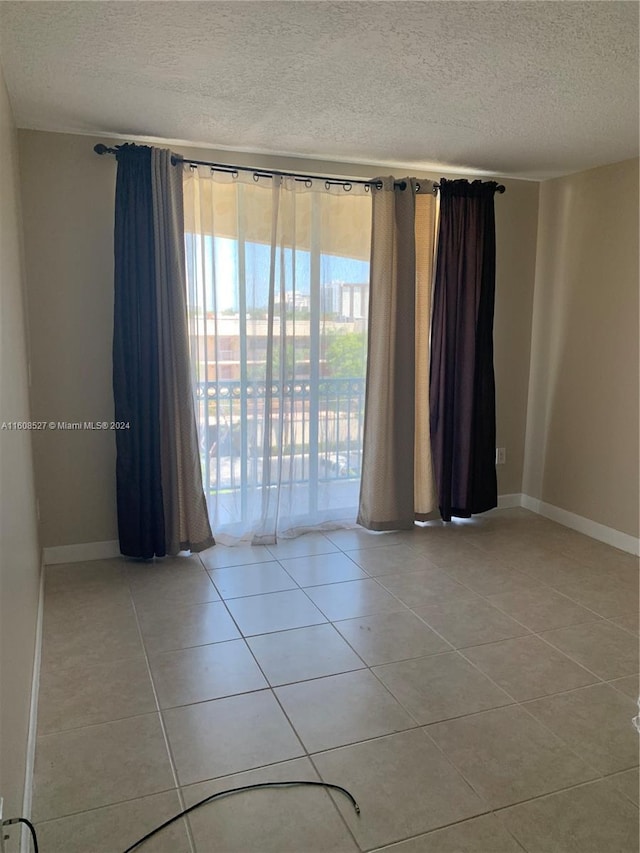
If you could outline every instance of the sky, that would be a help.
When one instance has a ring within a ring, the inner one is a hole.
[[[186,234],[186,251],[190,282],[196,281],[199,293],[196,301],[201,304],[203,297],[201,272],[194,280],[193,267],[202,269],[202,264],[197,264],[195,259],[200,260],[204,253],[204,270],[206,306],[206,312],[239,311],[238,262],[238,242],[231,238],[215,237],[213,253],[211,253],[211,236],[205,236],[204,250],[202,254],[202,236]],[[247,242],[245,248],[246,309],[266,307],[268,302],[269,276],[271,250],[269,245]],[[361,283],[369,280],[369,263],[360,260],[329,255],[320,255],[320,279],[322,285],[337,281],[347,283]],[[297,250],[294,254],[290,249],[285,249],[285,262],[284,291],[289,292],[295,291],[304,294],[310,294],[310,251]],[[275,282],[276,294],[280,289],[280,258],[277,254],[275,271],[276,277]],[[215,258],[215,303],[213,289],[213,258]]]

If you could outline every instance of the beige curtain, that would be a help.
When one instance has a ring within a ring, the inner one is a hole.
[[[362,474],[358,523],[371,530],[409,529],[416,519],[424,519],[436,507],[429,440],[429,359],[429,333],[436,203],[432,182],[410,178],[399,181],[389,177],[377,180],[373,189],[368,355]]]
[[[212,536],[203,489],[190,364],[185,285],[186,281],[184,246],[183,181],[182,170],[171,165],[171,151],[153,148],[152,153],[152,198],[155,241],[156,297],[158,325],[158,339],[160,414],[160,450],[166,549],[168,554],[176,554],[181,550],[201,551],[215,544]]]
[[[439,518],[437,497],[433,470],[430,431],[429,393],[432,286],[435,264],[435,248],[437,228],[438,202],[433,192],[433,182],[420,180],[420,192],[416,194],[415,229],[416,274],[415,409],[414,502],[415,519],[423,521],[432,518]]]

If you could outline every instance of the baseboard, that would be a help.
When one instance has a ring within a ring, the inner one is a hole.
[[[513,508],[522,506],[522,495],[519,493],[514,493],[512,494],[498,495],[498,509]]]
[[[37,717],[41,664],[44,594],[44,557],[41,562],[35,641],[29,716],[24,788],[22,811],[22,816],[30,818],[32,811],[32,800],[37,730]],[[28,853],[31,849],[31,835],[27,827],[23,825],[22,830],[20,847],[21,853]]]
[[[118,540],[95,542],[49,547],[43,549],[44,555],[44,563],[48,565],[88,561],[100,559],[106,559],[120,556],[120,548]]]
[[[503,494],[498,497],[498,509],[522,507],[541,515],[611,546],[635,555],[640,555],[640,540],[615,529],[521,493]],[[105,559],[121,556],[118,539],[110,541],[85,543],[43,548],[44,564],[49,565]]]
[[[525,508],[611,546],[632,554],[636,556],[640,554],[640,539],[627,534],[589,519],[527,495],[523,494],[521,505]]]

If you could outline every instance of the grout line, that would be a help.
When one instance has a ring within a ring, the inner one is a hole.
[[[530,797],[524,799],[508,805],[502,806],[489,807],[491,812],[493,813],[525,803],[566,790],[600,781],[602,780],[603,776],[597,769],[592,767],[578,755],[574,752],[575,756],[584,763],[587,768],[596,773],[596,778],[585,780],[564,786],[556,790],[550,791]],[[434,738],[430,736],[427,730],[430,726],[426,726],[421,729],[429,739],[430,742],[435,745],[448,762],[468,784],[482,801],[486,802],[480,792],[475,789],[471,781],[467,779],[463,769],[457,766],[451,757],[447,755],[439,744]],[[564,744],[564,742],[554,733],[547,729],[554,739]],[[479,713],[490,713],[495,710],[503,710],[499,708]],[[468,716],[479,716],[477,714]],[[510,708],[514,706],[507,706]],[[534,720],[533,716],[529,714]]]
[[[269,690],[282,711],[299,741],[305,755],[308,755],[305,746],[284,710],[275,693],[274,689],[271,685],[269,680],[259,661],[249,643],[247,637],[242,631],[238,623],[229,609],[227,608],[229,615],[240,634],[241,638],[253,659],[260,672],[265,680],[267,686],[262,690]],[[254,636],[262,636],[260,635],[249,635],[249,637]],[[258,692],[256,691],[247,691],[250,692]],[[308,628],[312,626],[304,626]],[[292,631],[296,629],[288,629]],[[293,759],[285,759],[289,761]]]
[[[298,757],[306,759],[310,764],[318,779],[322,780],[322,776],[319,773],[302,739],[276,693],[267,676],[267,675],[245,636],[231,613],[230,615],[235,624],[256,664],[266,681],[271,694],[299,742],[300,746],[303,751],[303,755]],[[354,842],[358,846],[355,838],[342,814],[330,795],[329,798],[333,804],[349,834],[353,838]],[[285,762],[279,761],[273,764],[280,764]],[[292,760],[297,759],[285,759],[285,761]],[[325,793],[329,793],[325,788]],[[304,626],[308,628],[313,626]],[[237,774],[228,774],[232,776]],[[249,771],[240,771],[243,772],[251,772]]]
[[[500,817],[502,812],[534,802],[546,799],[562,793],[606,782],[609,776],[598,775],[600,777],[593,779],[585,780],[571,785],[567,785],[556,790],[550,791],[535,795],[527,799],[518,801],[514,803],[502,806],[498,806],[493,809],[493,813]],[[621,798],[625,798],[623,794],[617,792]],[[627,771],[617,771],[621,773]]]
[[[576,750],[574,746],[572,745],[560,735],[555,732],[533,714],[526,706],[527,703],[520,703],[520,707],[534,720],[545,729],[550,732],[552,736],[566,746],[567,749],[593,771],[597,774],[598,779],[604,778],[604,773],[592,763],[590,759],[584,756]],[[631,729],[631,721],[629,724]],[[634,769],[632,768],[624,768],[627,769]]]
[[[148,673],[156,705],[156,709],[168,757],[181,811],[185,809],[185,803],[182,791],[180,785],[175,760],[168,736],[162,711],[160,706],[154,679],[136,605],[130,586],[129,588],[132,602],[135,614],[137,627],[143,650]],[[189,846],[191,853],[197,853],[196,847],[191,828],[188,818],[183,818],[183,821]]]
[[[461,649],[456,649],[456,652],[482,675],[494,684],[499,689],[512,699],[512,704],[504,705],[476,712],[472,714],[461,715],[457,717],[448,718],[447,720],[440,720],[436,723],[442,722],[446,722],[451,720],[460,719],[471,716],[476,716],[479,714],[488,712],[494,710],[499,710],[506,707],[510,708],[516,706],[523,707],[523,701],[515,698],[501,685],[496,682],[482,670],[471,660],[464,655]],[[548,731],[553,738],[561,743],[571,752],[601,777],[600,771],[583,758],[563,739],[545,725],[539,720],[527,709],[525,709],[528,715],[535,720],[538,725],[540,725]],[[543,639],[551,648],[563,655],[573,662],[580,666],[592,675],[592,676],[598,680],[594,683],[603,683],[604,680],[580,664],[568,655],[566,655],[563,651],[558,649],[550,643],[545,640],[541,637],[538,639]],[[534,701],[537,699],[541,699],[556,695],[572,692],[576,689],[581,689],[592,685],[584,685],[579,688],[574,688],[564,691],[557,691],[554,693],[539,697],[533,697],[530,699],[524,701]],[[532,631],[509,614],[505,614],[507,615],[523,627],[528,633],[523,636],[538,636],[538,634]],[[478,645],[496,645],[503,642],[506,642],[510,639],[522,639],[522,637],[518,637],[516,638],[508,638],[504,640],[495,641],[494,643],[480,644]],[[389,689],[387,689],[396,700],[413,719],[417,719],[402,704],[399,699],[393,695]],[[455,580],[470,589],[467,585],[459,581],[439,565],[438,568],[445,572]],[[488,596],[477,593],[483,600],[487,600]],[[425,623],[431,630],[435,630],[427,622],[423,619]],[[377,674],[369,667],[373,675],[377,677]],[[435,725],[436,721],[426,725],[427,728],[430,725]],[[398,598],[393,593],[387,590],[392,596]],[[421,726],[425,726],[425,724],[417,723]],[[410,606],[406,605],[410,610],[411,610]],[[382,681],[381,683],[386,687]],[[474,592],[476,591],[472,590],[470,591]],[[579,624],[585,624],[584,622]],[[436,630],[435,633],[439,633]],[[466,648],[472,648],[471,646]]]
[[[271,692],[296,736],[298,739],[303,750],[303,757],[308,758],[315,772],[322,778],[313,760],[314,755],[332,751],[338,749],[343,749],[373,740],[377,740],[392,736],[397,732],[391,732],[371,738],[368,738],[363,741],[355,741],[351,743],[319,751],[315,753],[309,753],[279,700],[275,692],[275,688],[271,686],[259,662],[253,652],[247,638],[242,631],[239,631],[240,634],[260,670],[265,678],[269,688],[261,688],[262,690],[267,689],[271,690]],[[159,716],[171,765],[177,792],[182,805],[184,803],[180,786],[178,782],[177,771],[175,767],[175,762],[170,747],[164,724],[163,715],[163,711],[159,707],[158,697],[155,690],[155,686],[151,672],[146,645],[142,636],[141,627],[135,602],[133,601],[134,612],[135,612],[138,626],[138,630],[141,636],[145,658],[151,681],[156,703],[156,709]],[[452,648],[450,649],[445,649],[438,652],[433,655],[420,655],[416,658],[409,658],[405,660],[415,660],[424,657],[429,657],[436,656],[440,654],[450,654],[452,651],[460,655],[464,660],[468,660],[464,655],[462,649],[456,649],[443,637],[429,625],[425,618],[420,616],[412,610],[412,608],[384,587],[384,585],[375,577],[370,576],[367,578],[373,580],[389,595],[397,600],[402,605],[402,609],[396,612],[410,613],[415,616],[432,631],[436,635],[442,638],[444,642]],[[494,708],[476,712],[470,715],[466,714],[461,717],[451,718],[449,719],[460,719],[469,716],[475,716],[482,713],[486,713],[492,710],[499,710],[500,708],[511,707],[515,705],[523,706],[528,702],[536,701],[538,699],[549,698],[555,695],[560,695],[589,687],[595,685],[585,685],[583,686],[564,691],[558,691],[552,694],[548,694],[548,697],[537,697],[522,701],[513,700],[513,705],[501,706]],[[456,773],[464,779],[464,775],[458,769],[442,751],[438,745],[427,735],[427,729],[431,726],[441,722],[445,722],[445,720],[439,721],[427,724],[420,723],[416,721],[416,726],[402,731],[406,732],[413,731],[417,728],[421,728],[424,733],[428,738],[431,743],[435,743],[436,748],[443,754],[448,763],[455,769]],[[385,615],[389,613],[389,610],[365,615],[363,616],[347,617],[336,620],[332,620],[327,617],[327,621],[319,624],[328,624],[333,627],[348,646],[352,648],[348,641],[339,631],[334,623],[335,622],[349,621],[366,618],[369,616]],[[369,665],[363,660],[364,665],[363,669],[365,668],[371,672],[400,707],[404,707],[384,683],[380,681],[373,669],[374,667],[387,665],[385,664],[375,664]],[[543,637],[540,637],[538,633],[532,631],[524,625],[521,626],[528,632],[524,636],[534,636],[538,637],[547,643],[550,647],[555,649],[557,652],[570,660],[574,660],[571,657],[561,650],[556,648],[553,644],[548,641]],[[505,612],[510,618],[518,624],[522,624],[507,612],[502,610],[502,609],[489,600],[487,595],[476,593],[475,590],[470,590],[476,595],[477,595],[501,612]],[[345,670],[339,673],[331,674],[310,679],[303,679],[296,682],[291,682],[291,684],[304,683],[308,681],[318,680],[320,678],[330,677],[333,675],[345,674],[349,672],[357,672],[363,670],[359,669],[357,670]],[[570,597],[560,591],[555,590],[549,585],[534,578],[541,588],[548,588],[555,591],[569,600],[574,601]],[[599,779],[595,779],[573,785],[567,786],[567,788],[558,790],[569,790],[576,787],[580,787],[588,784],[592,784]],[[344,553],[349,556],[344,550],[338,547],[338,551],[332,551],[325,554],[299,555],[301,557],[307,556],[320,557],[335,553]],[[351,836],[355,839],[338,806],[333,797],[330,797],[347,828]],[[594,621],[607,621],[614,625],[611,621],[615,617],[603,617],[594,612]],[[192,846],[192,851],[195,851],[195,844],[193,841],[191,833],[191,829],[187,818],[185,821],[189,835],[189,842]],[[484,551],[480,546],[476,546],[472,541],[466,544],[468,544],[482,552],[488,553],[491,559],[498,559],[493,553]],[[230,611],[226,599],[221,599],[221,602],[225,607],[236,627],[238,627],[237,623]],[[554,791],[535,797],[531,797],[521,802],[526,802],[544,797],[550,796],[554,793],[558,793],[558,791]],[[284,629],[265,633],[283,633],[284,631],[295,630],[306,627],[313,627],[311,626],[298,626],[288,629]],[[322,612],[320,609],[302,587],[292,578],[293,582],[297,584],[298,588],[302,589],[308,599],[313,603],[316,608]],[[336,586],[341,583],[345,583],[349,581],[332,581],[325,584],[320,584],[317,586]],[[486,678],[490,681],[493,680],[490,678],[471,661],[468,662]],[[225,775],[230,776],[239,775],[239,773],[250,772],[261,768],[251,768],[246,771],[240,771]],[[494,809],[493,812],[506,810],[516,804],[510,804],[509,806],[499,807],[499,809]],[[541,722],[534,717],[529,710],[525,708],[530,717],[531,717],[540,725],[546,728]],[[593,675],[599,680],[595,683],[607,683],[606,680],[601,678],[594,673],[590,673]],[[486,643],[489,644],[495,644],[518,638],[506,638],[503,640],[493,641],[493,643]],[[549,730],[554,739],[563,742],[561,738],[553,732]],[[434,829],[429,831],[429,833],[421,833],[421,835],[429,834],[445,827],[434,827]],[[616,625],[618,628],[631,636],[635,636],[631,632],[627,631],[621,626]],[[284,762],[281,760],[275,762],[271,762],[267,765],[261,765],[266,768],[272,764],[280,764]],[[206,570],[210,581],[216,589],[215,584],[209,573],[210,570]],[[436,604],[445,604],[452,600],[450,599],[437,602],[433,602]],[[449,577],[466,587],[467,585],[461,582],[456,578],[451,575]],[[500,685],[496,684],[508,697],[510,693],[500,686]],[[561,626],[557,629],[545,629],[548,630],[561,630],[566,627],[573,627],[571,626]],[[444,569],[440,566],[436,566],[439,570],[449,574],[446,569]],[[350,551],[363,550],[369,550],[371,549],[351,548]],[[625,771],[615,771],[615,773],[606,774],[612,776]],[[579,665],[588,672],[590,671],[576,661],[572,661]],[[600,779],[605,777],[594,768],[594,771],[598,773]],[[449,826],[459,823],[466,822],[466,818],[465,821],[456,821],[452,824],[449,824]],[[588,767],[588,763],[580,756],[579,757]],[[359,657],[360,657],[356,649],[353,649],[354,653]],[[220,567],[223,568],[242,568],[239,566],[234,567]],[[407,712],[411,718],[416,719],[405,709],[406,714]],[[425,559],[429,559],[426,554],[421,554]],[[259,593],[258,595],[268,595],[271,593]],[[399,542],[395,542],[391,545],[404,544]],[[582,623],[574,623],[577,624],[590,624],[590,622],[584,622]],[[360,566],[359,567],[368,575],[368,572]],[[214,645],[208,643],[198,644],[199,645]],[[390,664],[401,662],[399,661],[391,661]],[[286,571],[286,567],[279,563],[285,571]],[[253,636],[261,636],[259,635],[249,635],[249,639]],[[180,649],[168,650],[169,651],[179,651]],[[131,798],[132,799],[142,799],[143,797]],[[244,691],[245,693],[250,692],[258,692],[256,691]],[[234,695],[243,695],[241,694],[229,694],[229,696]],[[285,761],[296,760],[294,759],[285,759]],[[217,780],[225,777],[215,777]],[[461,535],[466,531],[460,530]],[[245,564],[248,565],[260,565],[259,563],[257,564]],[[511,568],[512,571],[519,571],[519,570]],[[99,808],[104,808],[109,806],[100,806]],[[215,700],[201,700],[204,701],[217,701]],[[470,785],[469,784],[465,778],[466,785]],[[567,745],[568,749],[573,752],[569,746]],[[276,558],[273,558],[278,562],[280,561]],[[293,558],[282,558],[285,559],[295,559]],[[202,602],[195,602],[196,605]],[[134,716],[144,716],[142,715],[131,715]],[[315,587],[309,587],[309,589],[313,589]],[[616,676],[624,678],[626,676]],[[285,685],[277,685],[277,687],[283,686]],[[55,734],[58,732],[53,732],[50,734]],[[143,796],[153,796],[153,794]],[[55,818],[51,820],[56,820],[60,818]],[[495,595],[500,593],[491,593]],[[474,648],[470,646],[465,648]],[[226,696],[218,698],[227,698]],[[94,725],[103,725],[101,723]],[[157,794],[162,792],[153,792]],[[245,595],[238,598],[246,597]],[[189,703],[192,704],[200,704],[198,703]],[[388,543],[380,543],[384,545]],[[132,601],[134,597],[131,595]],[[204,602],[208,604],[212,602]],[[128,718],[120,718],[124,720]],[[125,803],[129,801],[121,801]],[[378,850],[382,848],[374,848]],[[480,645],[487,645],[485,644],[477,644]],[[115,721],[107,721],[110,722],[117,722]],[[117,805],[115,804],[107,804],[110,805]],[[579,602],[575,602],[574,603],[579,604]],[[427,603],[425,607],[429,606]],[[585,605],[579,605],[583,607]],[[225,642],[230,642],[230,640]]]
[[[598,621],[607,621],[622,630],[625,630],[621,627],[611,623],[611,619],[617,617],[604,617],[581,604],[573,599],[565,593],[538,579],[530,575],[527,576],[532,578],[543,590],[548,589],[566,598],[574,604],[588,611],[593,614],[593,618],[588,620],[578,622],[560,626],[555,628],[546,628],[542,631],[537,631],[533,630],[517,619],[505,609],[502,608],[491,600],[491,596],[501,594],[499,593],[492,593],[488,594],[482,593],[478,593],[462,581],[459,581],[443,567],[438,567],[459,583],[472,591],[490,605],[496,608],[525,629],[527,633],[522,636],[535,636],[547,643],[547,644],[579,666],[580,666],[600,681],[606,680],[590,670],[583,664],[576,660],[563,650],[555,646],[542,635],[548,632],[556,630],[561,630]],[[487,642],[477,644],[478,645],[496,644],[500,642],[505,642],[511,639],[521,639],[517,637]],[[447,603],[455,603],[455,599],[448,599],[435,604],[432,606],[446,606]],[[432,630],[436,630],[426,621],[426,619],[415,612],[415,615],[422,619]],[[505,567],[510,571],[518,571],[520,570],[507,566]],[[461,648],[472,648],[477,646],[466,646]],[[513,594],[519,594],[515,590]],[[627,631],[632,636],[636,636]],[[489,556],[492,556],[489,552]]]
[[[352,839],[357,849],[363,850],[358,842],[355,834],[351,828],[344,814],[338,805],[337,794],[335,796],[330,789],[325,789],[334,809],[337,813],[340,821],[346,829],[348,834]],[[323,777],[313,758],[313,755],[309,755],[308,757],[314,771],[320,780],[325,782],[330,781]],[[354,798],[358,801],[357,797]]]
[[[104,726],[107,726],[113,723],[118,723],[143,717],[153,716],[158,713],[157,707],[156,709],[106,720],[77,725],[66,728],[43,732],[37,736],[39,740],[63,734],[67,734],[72,732]]]
[[[377,846],[367,849],[366,853],[386,853],[386,851],[392,851],[396,846],[412,840],[420,840],[432,835],[442,830],[446,830],[458,826],[470,823],[477,819],[490,817],[495,815],[495,811],[488,811],[441,826],[435,827],[425,832],[387,843],[382,846]],[[510,831],[505,825],[504,829],[513,839],[519,849],[527,853],[526,849]]]
[[[126,799],[95,806],[84,809],[69,812],[42,820],[37,821],[36,827],[45,824],[52,823],[70,818],[76,817],[90,813],[97,812],[110,808],[116,807],[166,794],[174,794],[179,795],[179,789],[175,788],[165,788],[161,790],[132,797]]]
[[[260,670],[270,686],[269,688],[271,691],[274,698],[281,710],[285,718],[298,739],[304,752],[304,756],[309,760],[315,772],[321,780],[323,779],[312,757],[313,753],[310,753],[306,747],[302,738],[300,735],[275,691],[275,688],[271,686],[266,674],[262,668],[259,661],[253,652],[250,645],[247,643],[252,654]],[[331,801],[340,818],[341,821],[346,828],[349,834],[358,848],[360,847],[345,817],[335,801],[334,797],[330,796]],[[328,621],[320,624],[328,624],[332,626],[339,636],[341,636],[327,615],[323,611],[318,608]],[[363,660],[364,668],[377,678],[368,665]],[[313,601],[310,596],[307,595],[304,589],[300,587],[307,597],[315,607],[319,607]],[[356,741],[350,744],[343,745],[333,748],[341,748],[341,746],[348,746],[353,745],[353,743],[360,743],[365,741]],[[385,685],[382,685],[396,703],[397,701],[388,690]],[[416,726],[406,730],[407,731],[415,730],[419,725],[416,720]],[[378,737],[385,737],[394,732],[392,732]],[[246,643],[248,638],[242,633]],[[319,680],[319,678],[310,679],[308,681]],[[325,677],[332,677],[332,675],[329,675],[325,676],[321,676],[320,678]],[[354,653],[361,659],[354,648]],[[292,682],[293,684],[298,683],[305,683],[299,681],[297,682]],[[239,625],[235,623],[239,631],[240,629]],[[414,719],[412,715],[409,714],[410,719]],[[345,674],[343,673],[335,673],[334,675]],[[356,670],[357,673],[363,670],[361,669]],[[321,584],[324,585],[334,585],[332,584]],[[272,633],[281,633],[279,632],[269,632]],[[306,627],[314,627],[312,626],[303,626]],[[277,685],[279,687],[285,685]],[[297,630],[295,629],[287,629],[290,630]],[[262,636],[260,635],[252,635],[255,636]],[[403,708],[407,714],[406,709]],[[379,739],[377,737],[372,739]],[[343,553],[342,551],[337,553]],[[266,596],[269,593],[265,593]],[[371,740],[370,738],[365,740]],[[377,679],[379,683],[379,679]]]

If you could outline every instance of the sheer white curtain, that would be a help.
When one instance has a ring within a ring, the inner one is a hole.
[[[220,542],[241,539],[267,543],[317,527],[355,522],[359,497],[366,365],[371,221],[371,195],[361,186],[328,185],[323,181],[220,172],[185,165],[184,183],[189,325],[204,484],[213,532]]]

